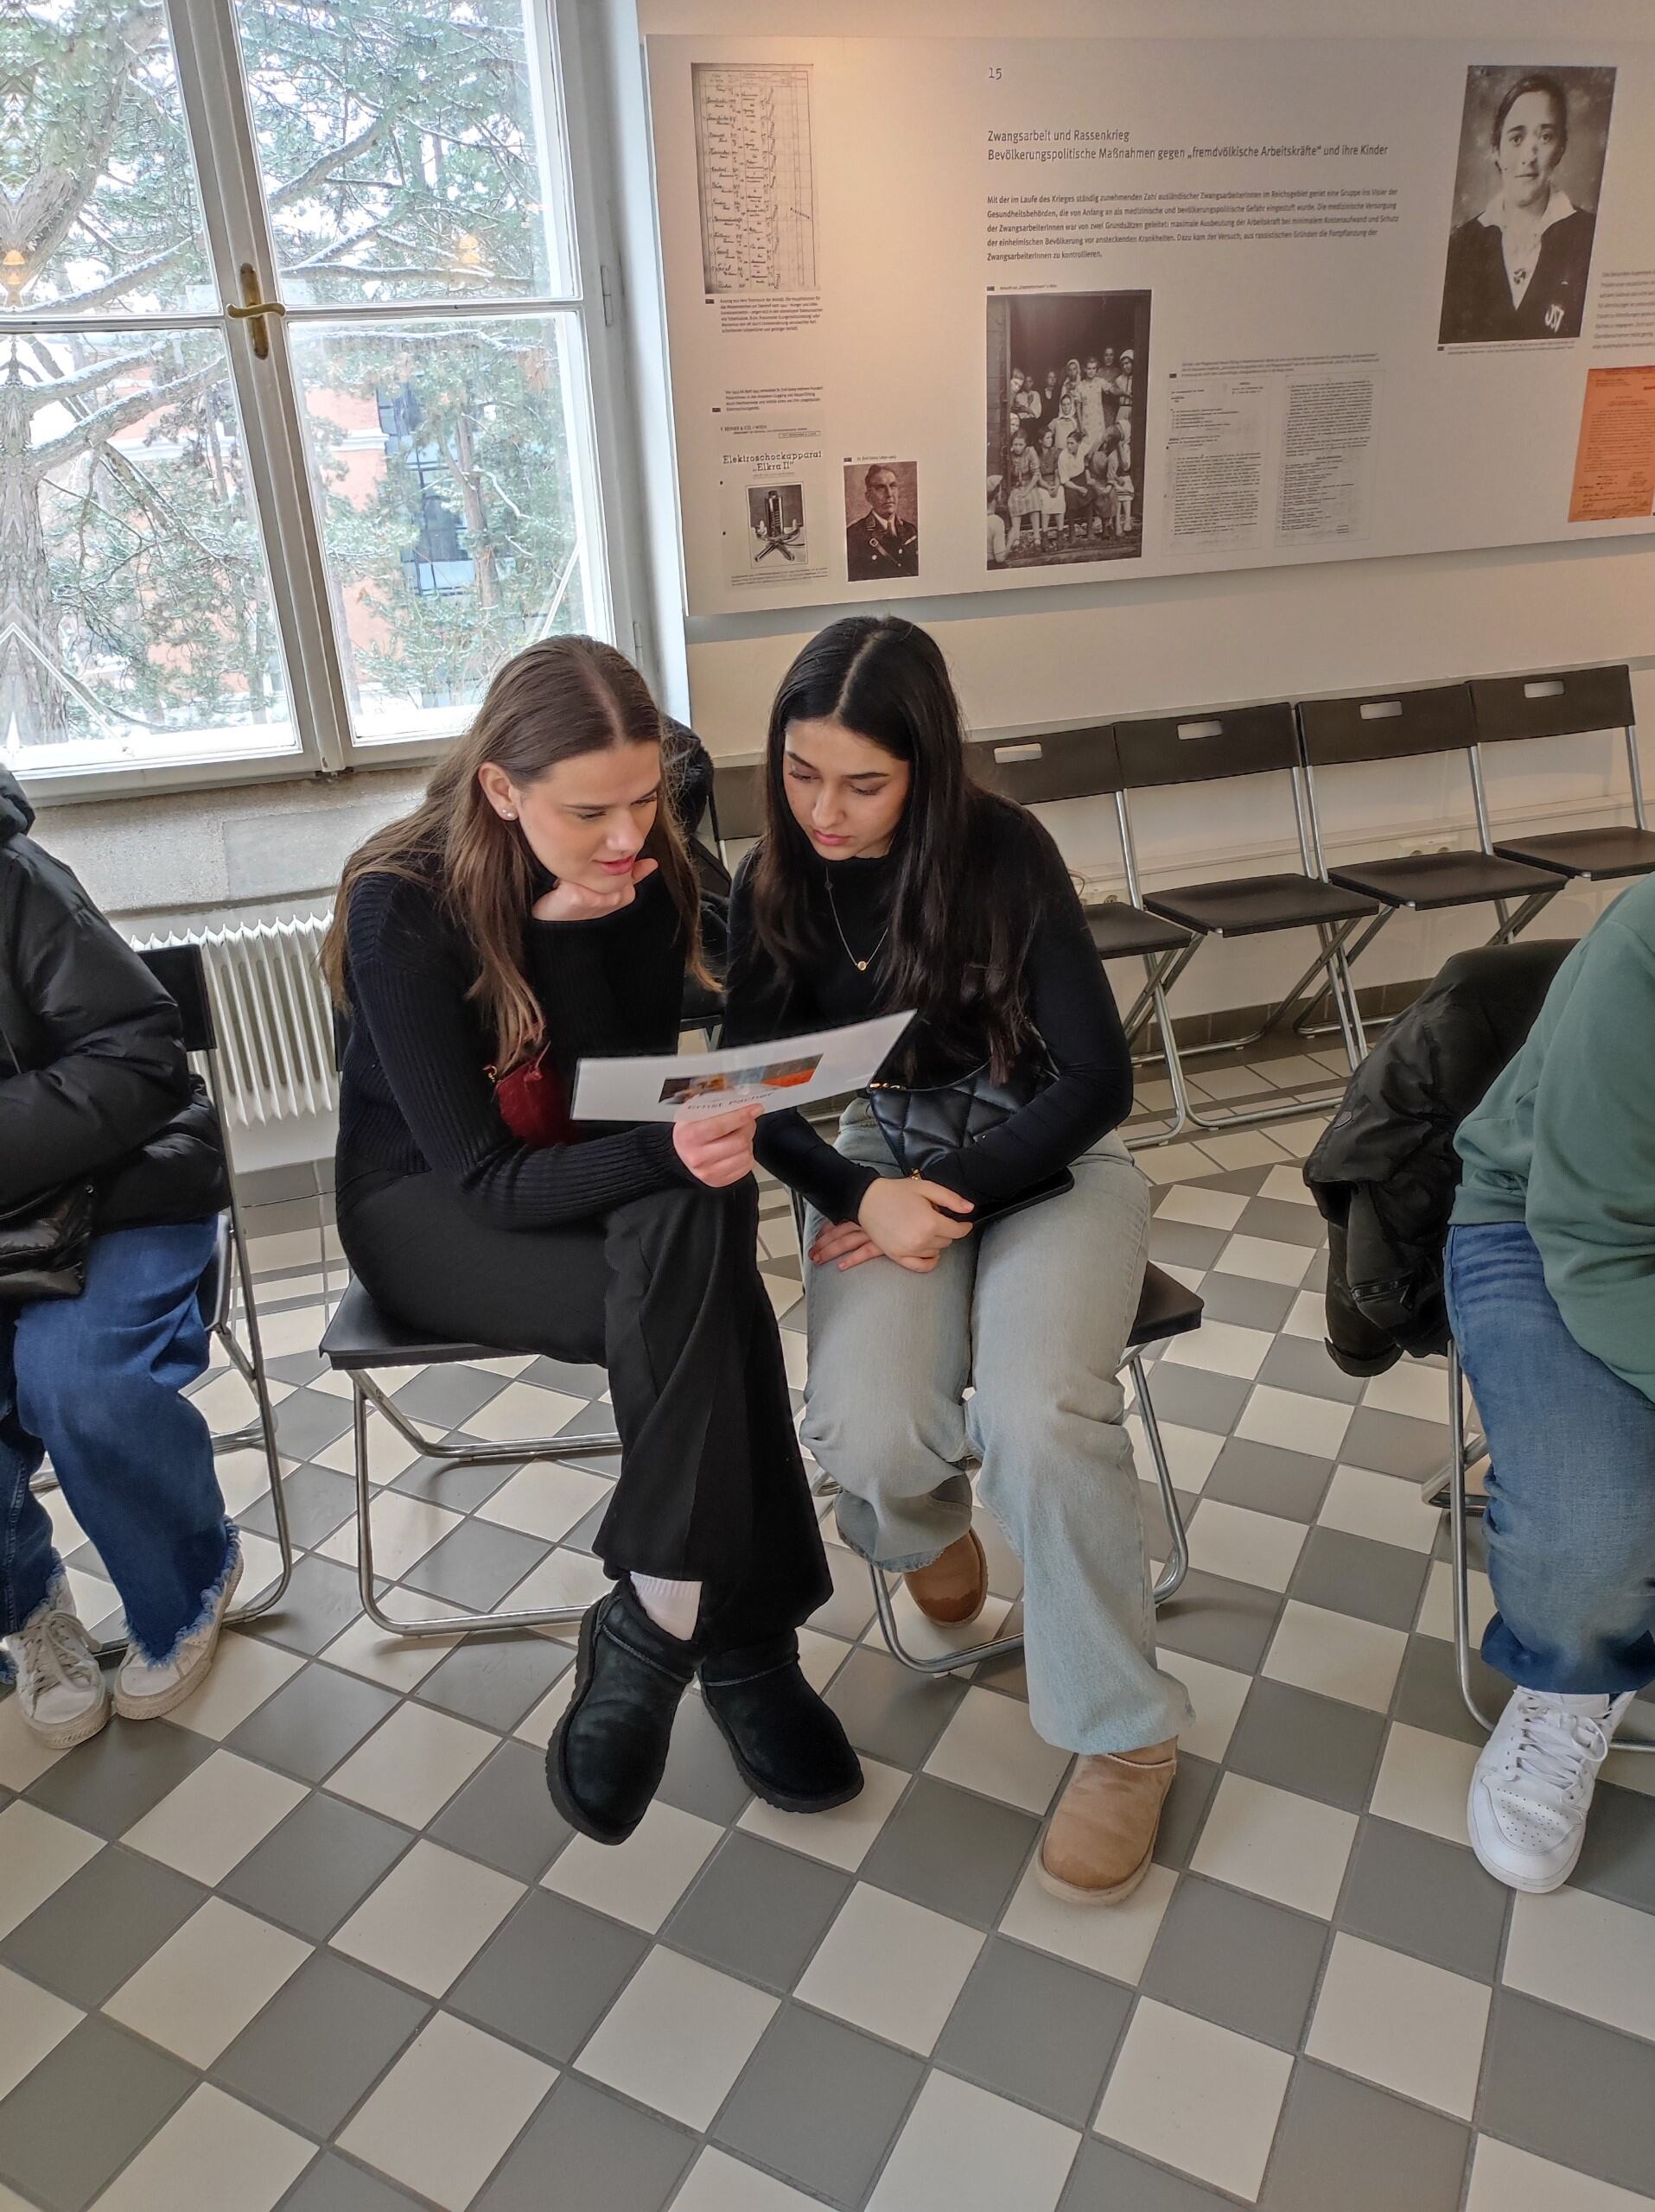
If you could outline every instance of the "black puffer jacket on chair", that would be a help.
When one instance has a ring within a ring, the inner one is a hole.
[[[1304,1166],[1304,1179],[1328,1225],[1329,1268],[1326,1303],[1327,1350],[1337,1364],[1349,1375],[1372,1376],[1390,1369],[1404,1352],[1421,1357],[1446,1351],[1450,1339],[1442,1287],[1443,1251],[1461,1171],[1454,1135],[1525,1040],[1570,944],[1550,940],[1479,949],[1453,957],[1415,1003],[1384,1035],[1351,1079],[1338,1111]]]

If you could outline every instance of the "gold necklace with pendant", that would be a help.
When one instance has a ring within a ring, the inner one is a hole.
[[[824,877],[831,911],[836,930],[847,957],[858,973],[865,973],[889,935],[890,925],[888,922],[867,958],[857,958],[850,946],[838,916],[830,873]]]

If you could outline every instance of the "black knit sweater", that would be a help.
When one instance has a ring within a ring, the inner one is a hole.
[[[377,1172],[441,1174],[483,1216],[506,1228],[532,1230],[599,1215],[626,1201],[690,1179],[676,1156],[670,1124],[582,1128],[580,1142],[533,1148],[517,1141],[500,1117],[486,1069],[497,1059],[496,1043],[468,991],[479,969],[468,941],[430,888],[392,875],[368,875],[354,887],[347,914],[349,1031],[341,1061],[337,1179],[341,1211],[348,1209],[352,1185]],[[551,1058],[570,1094],[580,1058],[674,1052],[685,966],[682,925],[659,875],[646,880],[632,905],[613,915],[586,922],[525,922],[524,969],[545,1017]]]

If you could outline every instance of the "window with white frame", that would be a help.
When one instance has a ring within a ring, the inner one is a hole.
[[[511,652],[557,630],[615,631],[593,424],[594,343],[577,253],[576,197],[554,0],[15,0],[0,10],[0,73],[22,92],[0,126],[0,760],[33,777],[283,764],[335,768],[452,734]]]

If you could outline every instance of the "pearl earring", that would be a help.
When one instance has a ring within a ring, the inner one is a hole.
[[[516,810],[507,810],[502,817],[508,822],[515,822],[518,817]]]

